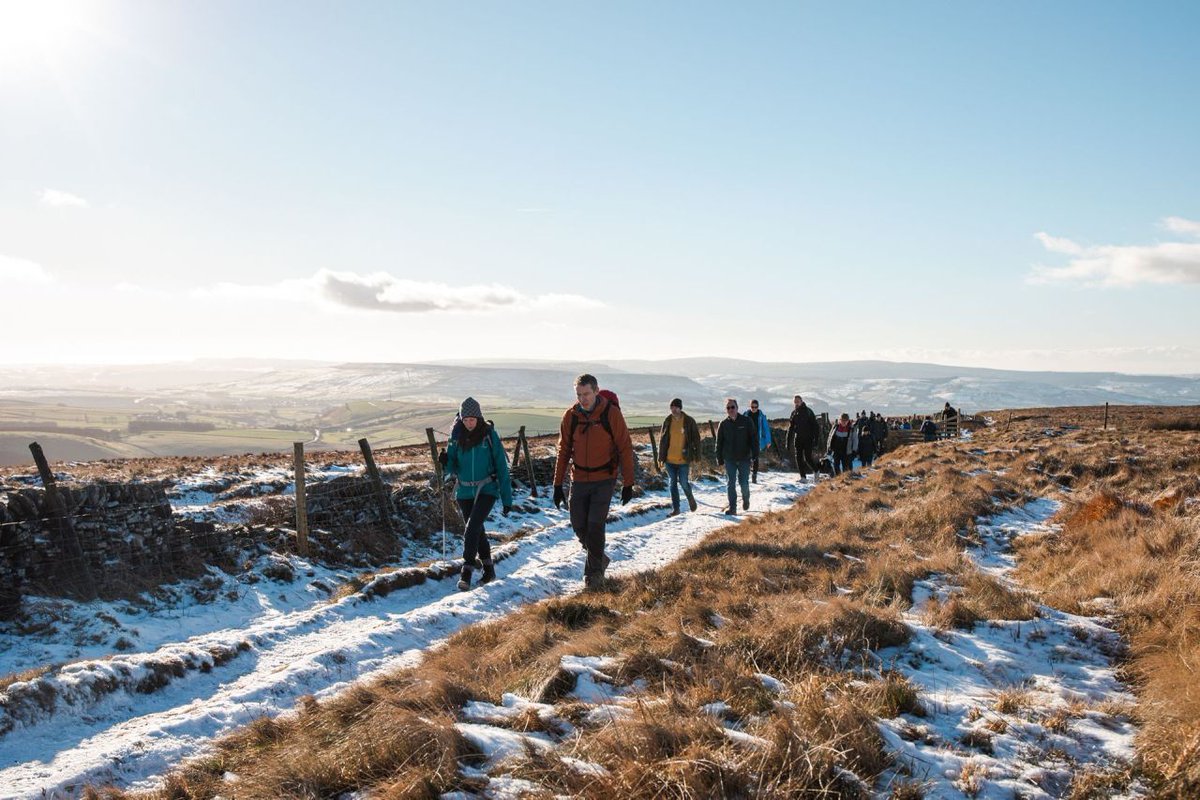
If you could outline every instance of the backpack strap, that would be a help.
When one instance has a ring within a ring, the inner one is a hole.
[[[609,412],[612,406],[611,401],[607,401],[600,414],[598,422],[608,435],[613,446],[613,455],[606,464],[593,467],[588,467],[573,463],[574,468],[583,472],[597,472],[613,470],[616,465],[616,442],[612,432],[611,424],[609,420]],[[579,422],[579,415],[573,411],[571,418],[571,423],[569,440],[571,449],[572,461],[575,432]],[[587,420],[586,424],[590,426],[597,423]],[[577,403],[576,408],[582,410]]]

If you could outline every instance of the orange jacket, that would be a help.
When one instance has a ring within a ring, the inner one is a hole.
[[[572,466],[572,480],[582,482],[614,479],[619,465],[624,484],[631,487],[634,481],[634,462],[631,438],[620,408],[611,404],[605,397],[599,397],[590,412],[585,412],[577,403],[565,412],[561,422],[554,485],[560,485],[564,482],[568,461]],[[606,411],[611,436],[601,420]]]

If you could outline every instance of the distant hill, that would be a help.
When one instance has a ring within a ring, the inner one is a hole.
[[[355,400],[383,400],[457,404],[467,394],[492,405],[559,407],[571,402],[573,378],[583,370],[595,373],[603,386],[617,391],[627,412],[663,413],[671,397],[683,397],[687,410],[705,416],[720,416],[724,396],[759,399],[772,417],[787,414],[794,394],[800,392],[817,411],[874,410],[891,413],[929,412],[947,401],[968,411],[982,409],[1117,404],[1200,405],[1200,376],[1160,376],[1097,372],[1022,371],[883,361],[807,362],[761,362],[723,358],[688,358],[657,361],[624,359],[577,363],[512,359],[473,363],[342,363],[259,360],[202,361],[138,366],[0,368],[0,396],[18,397],[41,390],[95,392],[107,388],[190,398],[221,398],[250,404],[273,403],[322,408]]]

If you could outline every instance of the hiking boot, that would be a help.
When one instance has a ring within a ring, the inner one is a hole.
[[[604,585],[604,575],[599,573],[597,574],[585,576],[584,581],[584,585],[585,591],[598,591],[602,589]]]
[[[688,498],[689,511],[695,512],[698,506],[697,501],[693,498]]]
[[[468,591],[470,587],[473,568],[469,565],[464,563],[461,572],[460,580],[458,581],[457,588],[461,591]]]
[[[743,510],[749,510],[750,504],[750,502],[748,498],[744,498],[743,501],[742,506]]]
[[[481,585],[489,583],[494,580],[496,576],[495,572],[493,559],[482,559],[483,570],[479,581]]]
[[[669,519],[669,517],[673,517],[677,516],[682,512],[678,509],[674,509],[667,515]]]
[[[735,508],[732,507],[724,509],[723,513],[728,516],[736,516],[737,512]]]

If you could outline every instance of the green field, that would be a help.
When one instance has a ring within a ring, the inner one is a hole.
[[[447,440],[458,407],[450,404],[419,404],[390,401],[351,401],[315,414],[296,408],[231,406],[223,407],[172,400],[138,398],[131,396],[99,397],[71,397],[72,403],[0,400],[0,465],[30,464],[29,442],[40,441],[51,461],[78,461],[111,458],[188,455],[207,456],[289,451],[293,442],[303,441],[309,450],[328,449],[356,450],[358,439],[366,437],[376,449],[426,442],[426,428],[433,428],[438,442]],[[530,436],[556,434],[564,408],[536,407],[484,407],[485,415],[494,422],[501,437],[515,436],[522,425]],[[147,414],[216,426],[210,431],[155,430],[129,434],[129,422]],[[630,427],[643,428],[660,424],[660,417],[636,416],[628,419]],[[311,441],[319,428],[319,442]]]

